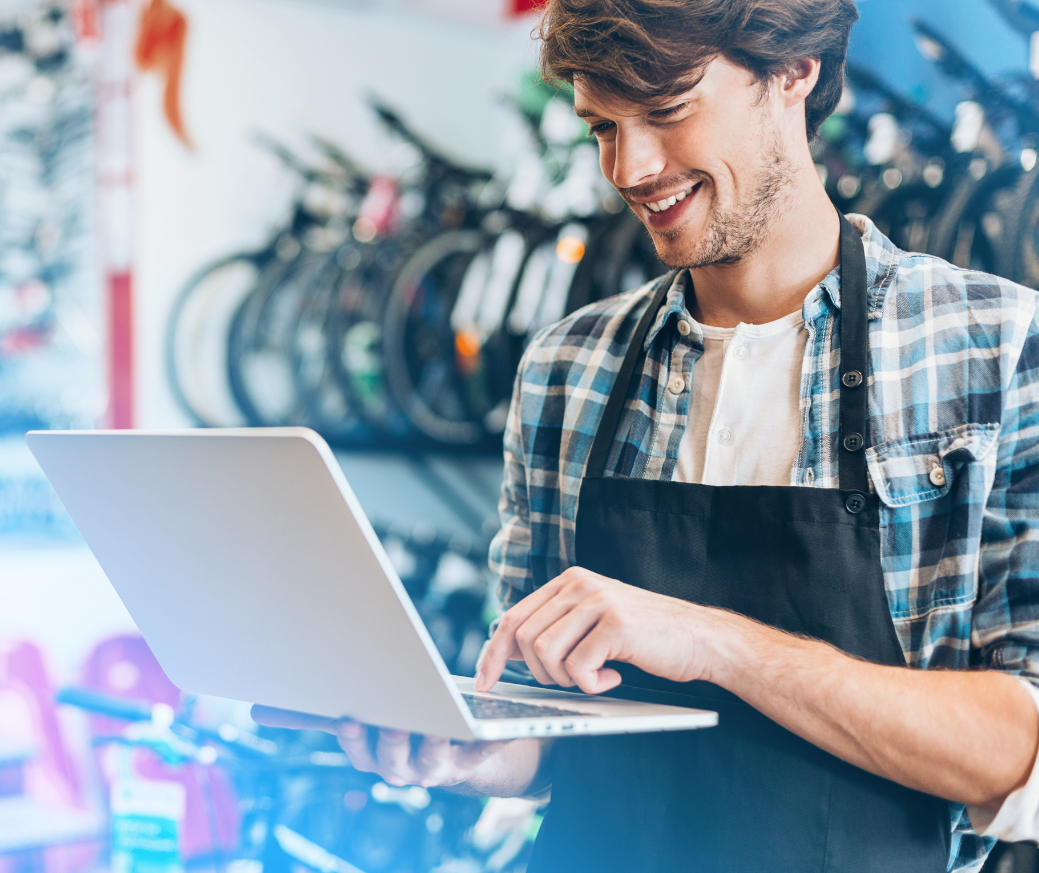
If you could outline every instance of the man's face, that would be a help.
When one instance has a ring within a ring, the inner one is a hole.
[[[757,249],[789,191],[793,174],[784,136],[785,120],[770,89],[764,92],[751,73],[719,56],[708,65],[701,80],[689,91],[662,104],[651,106],[627,103],[596,92],[587,81],[575,80],[575,108],[599,142],[601,170],[648,228],[662,262],[675,268],[737,263]]]

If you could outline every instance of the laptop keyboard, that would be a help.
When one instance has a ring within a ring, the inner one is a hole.
[[[594,714],[573,711],[549,705],[535,705],[500,699],[489,699],[463,693],[462,696],[475,717],[481,719],[508,719],[545,718],[569,716],[595,717]]]

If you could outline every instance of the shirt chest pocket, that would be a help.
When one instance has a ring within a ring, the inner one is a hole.
[[[966,468],[971,479],[979,476],[991,483],[989,467],[995,464],[995,451],[999,430],[998,424],[965,424],[948,430],[881,443],[866,450],[866,456],[870,478],[874,489],[885,506],[894,509],[935,501],[948,496],[962,479]]]

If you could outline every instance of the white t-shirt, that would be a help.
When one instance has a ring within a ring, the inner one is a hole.
[[[692,369],[689,423],[681,441],[674,480],[720,486],[743,485],[791,485],[791,472],[800,449],[801,431],[800,380],[808,334],[800,311],[765,325],[741,324],[733,329],[696,325],[703,334],[704,351]]]
[[[808,334],[800,311],[764,325],[741,324],[734,328],[720,328],[692,323],[692,329],[702,332],[705,350],[693,367],[689,422],[682,438],[673,481],[715,485],[790,486],[795,462],[802,445],[802,406],[800,385]],[[1010,841],[1039,840],[1039,760],[1024,787],[1010,794],[997,814],[981,808],[967,807],[972,823],[980,834]],[[1039,689],[1026,680],[1020,680],[1039,709]]]

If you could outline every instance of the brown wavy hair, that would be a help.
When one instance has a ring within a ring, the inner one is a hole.
[[[806,126],[809,139],[814,139],[822,122],[837,108],[843,88],[845,62],[851,27],[859,17],[854,0],[550,0],[534,34],[541,40],[541,71],[547,80],[572,84],[576,76],[587,80],[597,89],[632,102],[651,104],[665,101],[694,87],[708,63],[719,54],[752,72],[763,85],[789,69],[797,59],[818,58],[821,62],[819,81],[806,101]]]

